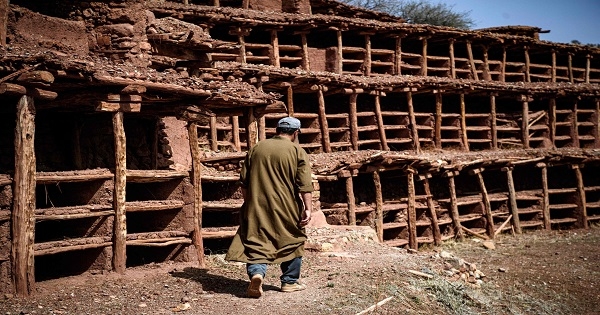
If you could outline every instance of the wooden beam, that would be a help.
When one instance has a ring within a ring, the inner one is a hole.
[[[8,14],[10,10],[9,6],[10,0],[0,0],[0,46],[5,47],[7,43],[6,38],[7,40],[8,18]]]
[[[530,148],[529,133],[529,105],[528,101],[522,101],[522,124],[521,128],[522,136],[523,147],[526,149]]]
[[[530,64],[529,47],[527,46],[524,47],[525,63],[525,74],[526,82],[531,82],[530,69]]]
[[[218,151],[218,145],[217,124],[217,117],[215,116],[211,116],[209,125],[210,129],[210,146],[212,151],[214,152]]]
[[[579,165],[573,164],[575,165],[571,165],[575,173],[576,178],[577,182],[578,204],[577,222],[579,227],[586,229],[589,227],[588,222],[587,210],[586,205],[586,196],[584,184],[581,169]]]
[[[442,121],[442,96],[441,92],[437,92],[439,93],[435,93],[436,114],[435,119],[435,127],[434,125],[435,131],[434,139],[435,141],[435,147],[439,149],[442,149],[441,133]]]
[[[349,108],[350,130],[350,140],[352,147],[354,151],[359,151],[358,140],[359,140],[358,133],[357,107],[357,100],[358,94],[354,93],[350,95],[349,100],[350,110]]]
[[[307,71],[310,71],[310,62],[308,46],[307,37],[305,32],[301,32],[303,33],[300,33],[302,44],[302,68]]]
[[[245,37],[243,34],[239,33],[238,36],[238,42],[240,46],[239,51],[239,53],[240,63],[244,64],[247,62],[246,57],[246,48]]]
[[[245,120],[246,124],[245,129],[246,127],[246,135],[247,149],[250,150],[258,141],[257,120],[255,117],[253,108],[248,108],[246,111],[246,115]]]
[[[112,119],[113,125],[115,160],[115,166],[113,198],[113,207],[115,212],[115,216],[113,226],[113,268],[117,273],[124,274],[126,267],[126,238],[127,234],[126,219],[126,137],[123,122],[123,112],[115,112]]]
[[[578,148],[580,147],[579,135],[578,120],[577,114],[578,108],[578,103],[577,98],[574,102],[573,108],[572,123],[572,135],[574,143],[574,146]]]
[[[556,134],[556,98],[550,98],[549,101],[549,110],[550,130],[550,140],[552,144],[552,148],[556,148],[555,140]]]
[[[372,53],[371,48],[372,44],[371,41],[371,37],[369,34],[365,34],[365,50],[366,50],[364,62],[364,73],[367,77],[371,75],[372,67]]]
[[[259,141],[267,139],[266,138],[266,123],[265,118],[264,116],[260,116],[262,117],[258,118],[258,137]]]
[[[342,35],[342,31],[337,29],[336,33],[337,41],[337,61],[336,68],[337,66],[336,73],[338,74],[342,74],[343,72],[343,48]]]
[[[272,54],[271,59],[271,64],[276,67],[280,67],[279,43],[278,36],[278,31],[274,29],[270,31],[271,35],[271,44],[272,48],[271,50]]]
[[[574,83],[573,69],[572,64],[572,57],[573,53],[568,53],[568,68],[569,82]]]
[[[419,73],[423,76],[427,76],[428,72],[427,57],[427,50],[428,42],[427,37],[423,37],[425,38],[422,38],[422,49],[421,68],[421,73]]]
[[[542,206],[543,210],[542,212],[544,225],[543,225],[546,230],[551,230],[550,211],[549,193],[548,180],[548,168],[546,164],[540,163],[542,176],[542,187],[543,199]]]
[[[461,129],[462,143],[466,151],[470,151],[468,140],[467,130],[466,119],[466,110],[465,99],[465,95],[466,94],[463,93],[459,94],[460,100]]]
[[[595,99],[595,109],[594,126],[595,130],[594,135],[595,139],[595,143],[594,147],[596,148],[600,148],[600,99]]]
[[[486,224],[487,235],[493,239],[495,230],[494,229],[494,225],[490,201],[485,184],[482,173],[477,171],[476,174],[482,196],[482,200],[484,205],[484,209],[487,223]]]
[[[483,60],[484,64],[483,73],[483,79],[487,81],[491,81],[492,79],[490,72],[489,65],[488,46],[486,45],[484,45],[482,49],[483,49]]]
[[[400,36],[396,37],[395,48],[394,68],[395,71],[394,71],[396,75],[401,75],[402,52],[401,45],[402,38]]]
[[[202,187],[201,183],[202,167],[200,149],[198,143],[198,139],[197,124],[192,122],[188,124],[188,128],[189,142],[192,159],[192,181],[194,192],[193,216],[194,230],[192,236],[192,244],[195,246],[200,267],[203,268],[205,265],[204,248],[202,236]]]
[[[502,60],[501,65],[501,69],[500,80],[501,82],[505,82],[506,71],[506,67],[507,55],[506,46],[503,46]]]
[[[552,63],[551,68],[551,82],[554,83],[556,82],[556,72],[557,68],[556,59],[556,52],[553,48],[551,56]]]
[[[373,177],[375,190],[376,212],[376,224],[375,222],[377,236],[380,243],[383,243],[384,239],[383,238],[383,201],[381,181],[379,171],[373,172]]]
[[[36,71],[31,71],[25,72],[21,74],[17,77],[16,81],[22,83],[41,83],[50,84],[54,82],[54,78],[53,74],[47,71],[39,70],[34,70]]]
[[[14,292],[20,296],[29,296],[34,290],[35,285],[34,262],[34,243],[35,223],[34,212],[36,205],[36,159],[34,143],[35,131],[35,112],[34,99],[29,96],[22,96],[17,105],[17,109],[14,144],[15,148],[15,167],[13,185],[13,204],[11,216],[11,263]]]
[[[418,249],[417,231],[416,208],[415,196],[414,175],[413,171],[408,170],[407,174],[408,194],[408,218],[409,240],[409,247],[412,249]]]
[[[491,117],[491,126],[492,148],[494,149],[498,149],[497,124],[497,120],[496,101],[496,97],[493,93],[490,97]]]
[[[388,147],[383,118],[381,108],[380,100],[381,96],[378,94],[379,95],[375,95],[375,111],[378,129],[380,141],[381,149],[386,151],[389,150],[389,145]]]
[[[591,57],[588,53],[588,55],[586,55],[586,61],[585,78],[585,83],[590,83],[590,71],[591,61]]]
[[[325,104],[324,94],[322,89],[318,89],[317,94],[318,92],[318,109],[319,123],[321,131],[321,142],[323,149],[325,153],[331,153],[331,145],[329,136],[329,132],[328,123],[326,115]]]
[[[433,199],[428,178],[424,178],[423,181],[424,188],[424,192],[427,197],[426,201],[428,207],[431,220],[434,240],[434,245],[440,245],[442,241],[441,233],[439,227],[437,215],[434,203],[433,204]]]
[[[474,80],[478,81],[479,80],[477,71],[476,66],[474,60],[472,49],[471,41],[467,41],[466,43],[469,61],[470,66],[471,68],[471,72]]]
[[[450,208],[451,206],[450,212],[454,227],[455,233],[455,237],[461,240],[464,239],[464,236],[462,228],[462,224],[460,223],[459,216],[457,200],[456,189],[455,184],[454,175],[450,173],[446,173],[448,177],[448,181],[450,197]]]
[[[356,225],[356,202],[353,187],[353,176],[349,176],[345,178],[345,184],[347,201],[348,209],[348,224],[351,225]]]
[[[450,72],[451,78],[455,79],[456,77],[455,55],[454,49],[454,45],[455,39],[451,39],[453,38],[449,39],[449,48],[450,68]]]
[[[113,102],[99,101],[97,106],[95,110],[99,112],[141,112],[141,103],[139,102],[126,103],[120,102]]]
[[[419,153],[421,152],[419,139],[417,126],[412,97],[412,92],[408,91],[410,92],[407,92],[407,99],[409,115],[410,125],[412,135],[413,139],[413,144],[416,152]]]
[[[520,225],[520,221],[518,208],[516,198],[516,194],[513,177],[513,168],[506,168],[507,180],[509,199],[510,210],[512,215],[512,223],[516,233],[518,234],[522,234],[522,230]]]
[[[232,126],[232,138],[234,147],[238,152],[241,151],[241,146],[240,137],[239,132],[240,134],[239,117],[237,116],[231,116]]]
[[[135,84],[133,84],[127,86],[121,90],[121,94],[130,95],[137,95],[145,93],[147,89],[145,88],[147,87]]]
[[[290,84],[287,88],[286,94],[287,98],[287,102],[288,116],[294,117],[294,106],[293,97],[294,95],[293,90],[293,86]]]

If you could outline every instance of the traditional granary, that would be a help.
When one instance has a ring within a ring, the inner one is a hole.
[[[303,122],[299,143],[312,155],[316,208],[330,224],[369,225],[376,229],[381,241],[392,246],[418,246],[468,234],[489,239],[504,231],[583,227],[600,220],[600,158],[596,149],[600,147],[600,49],[539,41],[539,27],[513,26],[471,31],[425,25],[406,24],[399,18],[326,0],[223,0],[171,2],[167,1],[54,1],[37,3],[4,0],[0,2],[0,97],[3,101],[0,122],[0,290],[31,294],[35,281],[89,271],[114,270],[121,273],[129,266],[172,260],[198,260],[202,265],[204,249],[224,249],[237,228],[241,196],[236,185],[238,169],[248,147],[274,133],[277,119],[292,114]]]

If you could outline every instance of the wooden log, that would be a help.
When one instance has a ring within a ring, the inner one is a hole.
[[[588,222],[587,210],[586,205],[586,194],[582,174],[580,166],[576,164],[571,165],[575,173],[576,178],[577,182],[577,193],[578,197],[577,204],[577,223],[580,228],[586,229],[589,227]]]
[[[578,148],[580,147],[579,134],[577,111],[578,111],[578,102],[576,99],[574,102],[573,109],[573,113],[571,121],[572,123],[572,132],[571,132],[574,144],[574,146]]]
[[[527,46],[526,45],[524,49],[525,65],[525,76],[526,82],[531,82],[530,71],[530,64],[529,47]]]
[[[6,38],[7,40],[8,18],[8,14],[10,9],[9,6],[10,0],[0,0],[0,46],[5,47],[7,43]]]
[[[211,116],[209,125],[210,129],[210,144],[211,150],[215,152],[218,151],[218,145],[217,124],[217,117],[215,116]]]
[[[522,230],[520,225],[520,221],[518,208],[516,199],[516,195],[513,177],[512,168],[506,168],[507,180],[509,199],[510,209],[512,217],[512,221],[514,229],[517,234],[522,234]]]
[[[548,169],[545,164],[541,163],[542,183],[543,202],[542,203],[543,210],[542,212],[544,224],[544,228],[547,230],[551,230],[550,211],[549,193],[548,182]]]
[[[483,51],[483,58],[484,66],[482,76],[483,76],[483,80],[490,81],[492,80],[490,73],[488,55],[488,46],[484,44],[482,49]]]
[[[371,49],[372,45],[371,41],[371,37],[369,34],[365,34],[365,50],[366,52],[363,67],[364,65],[364,73],[367,77],[371,75],[372,67],[372,51]]]
[[[342,74],[343,72],[343,48],[342,35],[342,31],[337,29],[336,33],[337,41],[337,55],[336,62],[337,60],[335,72],[338,74]]]
[[[594,134],[595,140],[595,148],[600,148],[600,99],[596,99],[595,102],[595,111],[594,126],[595,130]]]
[[[218,7],[220,6],[220,0],[213,0],[213,6]]]
[[[137,95],[142,94],[146,92],[146,88],[147,87],[136,84],[132,84],[125,87],[121,90],[121,94],[130,95]]]
[[[265,118],[264,116],[260,116],[262,117],[258,118],[258,137],[259,141],[267,139],[266,138],[266,123]]]
[[[10,83],[0,83],[0,94],[20,96],[22,95],[26,95],[30,96],[35,99],[44,100],[53,100],[59,95],[55,92],[45,90],[33,87],[27,88],[21,85]]]
[[[427,76],[428,74],[427,54],[428,42],[427,37],[423,37],[425,38],[422,38],[422,51],[421,66],[421,70],[420,74],[423,76]]]
[[[497,117],[496,104],[496,96],[492,94],[490,96],[491,118],[491,126],[492,148],[494,149],[498,149]]]
[[[472,49],[471,41],[467,41],[466,44],[469,62],[471,70],[471,74],[472,74],[474,80],[478,81],[479,80],[477,71],[476,66],[474,60]]]
[[[379,242],[383,243],[384,239],[383,238],[383,231],[384,233],[383,224],[383,199],[381,181],[379,171],[373,172],[373,177],[375,190],[376,212],[376,231],[378,238]]]
[[[487,236],[483,234],[478,233],[470,229],[463,226],[461,226],[461,229],[471,235],[485,240],[489,240],[490,238]]]
[[[293,90],[293,86],[291,85],[290,84],[287,88],[287,94],[286,92],[287,98],[287,102],[288,116],[294,117],[294,113]]]
[[[466,111],[465,98],[465,94],[461,92],[460,97],[461,125],[461,129],[462,143],[465,150],[465,151],[469,151],[470,150],[468,140],[467,130],[466,119]]]
[[[348,219],[349,225],[356,225],[356,203],[353,186],[353,178],[354,177],[350,176],[346,178],[345,183],[347,200],[348,210]]]
[[[500,226],[495,232],[494,235],[496,235],[500,234],[506,225],[510,222],[513,217],[512,213]]]
[[[31,71],[25,72],[18,76],[16,80],[17,82],[30,83],[43,83],[50,84],[54,82],[54,77],[51,72],[40,70],[36,70],[38,71]]]
[[[552,148],[556,148],[555,142],[556,132],[556,98],[550,98],[549,101],[549,105],[550,135],[550,140],[552,144]]]
[[[551,61],[552,62],[551,69],[551,82],[554,83],[556,82],[556,72],[557,68],[556,59],[556,52],[553,48],[552,50]]]
[[[452,79],[455,79],[456,77],[455,55],[454,49],[454,45],[455,39],[451,38],[450,40],[449,38],[449,48],[450,68],[450,75]]]
[[[231,116],[232,128],[232,137],[233,145],[236,151],[241,151],[241,146],[240,137],[239,133],[240,133],[239,121],[239,117],[237,116]]]
[[[246,127],[245,125],[246,130],[246,134],[247,148],[248,150],[254,146],[258,141],[257,124],[257,120],[254,115],[254,110],[251,108],[247,108],[246,111]]]
[[[388,147],[383,119],[380,100],[381,96],[379,95],[375,95],[375,112],[378,129],[379,136],[380,140],[381,149],[387,151],[389,150],[389,145]]]
[[[396,38],[395,45],[394,66],[394,74],[397,75],[401,75],[401,65],[402,61],[401,54],[402,56],[401,42],[402,38],[399,36],[397,37]]]
[[[134,84],[143,86],[150,90],[154,90],[171,94],[177,94],[195,97],[206,97],[211,96],[211,92],[205,90],[188,88],[179,85],[173,84],[159,83],[129,79],[112,77],[110,76],[94,75],[94,79],[102,83],[109,85],[125,85],[125,86]]]
[[[573,53],[569,52],[568,55],[568,70],[569,82],[574,83],[574,79],[572,63],[572,59]]]
[[[364,310],[356,314],[357,315],[363,315],[372,313],[372,312],[386,303],[393,299],[393,296],[390,296]]]
[[[502,60],[501,65],[501,69],[500,80],[501,82],[505,82],[506,71],[506,67],[507,53],[506,46],[503,46]]]
[[[204,268],[205,264],[204,249],[202,235],[202,166],[200,149],[198,145],[198,140],[197,125],[191,122],[188,126],[188,130],[189,142],[192,159],[192,181],[194,192],[193,218],[194,228],[192,236],[192,242],[196,249],[200,267]]]
[[[35,285],[34,262],[34,243],[35,223],[34,212],[36,204],[36,159],[34,143],[35,129],[35,109],[33,97],[22,96],[17,105],[17,109],[14,144],[15,148],[15,166],[13,186],[13,201],[11,223],[12,242],[11,247],[11,263],[14,292],[21,296],[29,296],[34,290]]]
[[[300,33],[302,45],[302,69],[307,70],[305,71],[310,71],[310,61],[309,54],[307,37],[307,33],[305,32],[301,32],[303,33]]]
[[[494,225],[491,207],[489,197],[481,171],[476,173],[482,196],[482,200],[484,205],[485,214],[487,223],[486,224],[486,228],[488,236],[490,236],[493,240],[494,230]]]
[[[409,240],[409,247],[413,249],[418,249],[417,231],[416,208],[415,196],[414,175],[413,171],[408,170],[407,174],[408,194],[408,218]]]
[[[240,47],[239,49],[239,53],[240,63],[244,64],[247,62],[246,55],[246,49],[245,38],[243,34],[239,32],[238,37],[238,42]]]
[[[442,241],[442,238],[438,222],[437,214],[435,209],[435,205],[434,205],[429,182],[428,178],[424,178],[423,181],[425,195],[428,196],[426,200],[431,220],[434,240],[434,245],[440,245]]]
[[[113,116],[114,147],[115,151],[115,172],[113,196],[113,207],[115,211],[113,246],[113,268],[117,273],[124,274],[126,267],[126,238],[127,234],[126,217],[126,137],[123,122],[123,112],[115,112]]]
[[[435,93],[436,112],[435,121],[435,133],[434,137],[435,143],[436,148],[441,149],[442,147],[441,126],[442,128],[442,96],[441,92],[437,92],[439,93]]]
[[[86,218],[94,217],[109,216],[114,215],[114,210],[108,210],[106,211],[99,211],[83,213],[65,214],[60,215],[56,214],[42,215],[35,215],[35,219],[39,221],[58,220],[68,220]]]
[[[138,246],[159,247],[164,247],[173,245],[178,244],[191,244],[194,242],[188,238],[182,237],[177,237],[179,238],[174,238],[170,240],[161,239],[145,240],[131,240],[127,241],[127,246]]]
[[[325,106],[325,101],[323,92],[322,88],[317,91],[318,95],[318,108],[319,122],[321,133],[321,144],[325,153],[331,153],[331,145],[330,141],[328,124],[326,115]]]
[[[455,233],[455,237],[461,240],[465,238],[462,229],[462,224],[460,223],[459,216],[457,199],[454,175],[450,173],[445,173],[448,177],[448,181],[450,197],[450,202],[451,210],[450,212],[454,227]]]
[[[410,126],[413,139],[412,138],[413,142],[414,148],[417,153],[421,153],[419,137],[418,133],[416,120],[413,103],[412,92],[408,91],[410,92],[407,92],[407,99],[409,115]]]
[[[280,61],[279,48],[278,31],[274,29],[273,28],[270,32],[271,38],[271,64],[276,67],[280,67]]]
[[[27,88],[21,85],[10,83],[1,83],[0,86],[0,94],[13,95],[26,95],[27,93]]]
[[[530,135],[529,134],[529,103],[526,101],[522,101],[522,124],[521,128],[522,134],[522,139],[524,148],[527,149],[530,147],[529,140]]]
[[[76,245],[69,246],[55,247],[45,249],[35,250],[35,256],[51,255],[65,252],[76,251],[95,248],[101,248],[110,246],[113,243],[109,242],[105,242],[101,243],[96,243]]]
[[[591,61],[591,57],[588,53],[588,55],[586,55],[586,61],[585,78],[585,83],[590,83],[590,71]]]
[[[358,94],[354,93],[349,96],[349,103],[350,107],[349,109],[350,131],[350,140],[352,147],[354,151],[359,151],[358,139],[359,141],[358,130],[357,107],[357,100]]]

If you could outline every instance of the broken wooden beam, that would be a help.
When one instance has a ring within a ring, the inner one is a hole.
[[[494,233],[494,235],[496,235],[500,234],[506,225],[510,222],[513,217],[512,213],[499,227]]]

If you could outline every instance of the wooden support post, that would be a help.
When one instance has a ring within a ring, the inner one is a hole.
[[[395,50],[394,66],[396,76],[397,75],[401,75],[402,51],[401,46],[401,42],[402,38],[403,37],[400,36],[396,37]]]
[[[423,37],[425,38],[422,38],[422,50],[421,69],[421,75],[423,76],[427,76],[428,71],[427,66],[428,68],[427,61],[427,51],[428,41],[427,37]]]
[[[126,267],[126,237],[127,233],[126,218],[126,209],[125,205],[126,199],[126,137],[123,122],[123,112],[114,112],[112,120],[113,124],[115,159],[115,169],[113,199],[113,206],[115,213],[113,231],[114,229],[113,244],[113,268],[117,273],[124,274]]]
[[[547,165],[543,163],[539,163],[538,166],[541,167],[542,179],[542,186],[543,200],[542,204],[543,210],[542,212],[544,225],[544,229],[551,230],[550,211],[549,195],[548,178],[548,169]]]
[[[409,169],[407,173],[408,195],[408,218],[409,240],[409,247],[412,249],[418,249],[417,231],[416,208],[415,196],[414,175],[414,170]]]
[[[232,135],[233,145],[236,151],[241,151],[240,134],[239,136],[240,131],[239,124],[239,117],[237,116],[231,116],[232,128]]]
[[[577,221],[578,227],[586,229],[589,228],[588,221],[587,211],[586,206],[586,196],[584,184],[580,165],[574,164],[571,166],[575,172],[577,183],[578,202],[578,206]]]
[[[262,117],[258,118],[258,139],[259,141],[267,139],[266,138],[266,123],[265,118],[264,116],[260,116]]]
[[[455,60],[454,45],[455,39],[451,38],[450,40],[449,38],[449,50],[450,66],[450,70],[451,78],[454,79],[456,78],[456,71]]]
[[[276,67],[280,67],[279,43],[278,38],[278,31],[274,29],[272,30],[271,31],[271,47],[272,45],[271,54],[272,52],[271,60],[271,64]]]
[[[211,150],[215,152],[218,151],[218,146],[217,125],[217,117],[215,116],[211,116],[210,119],[210,144]]]
[[[8,19],[8,14],[10,9],[9,6],[10,0],[0,0],[0,46],[5,47],[7,43],[6,41],[7,37]]]
[[[529,47],[527,46],[524,47],[525,63],[525,76],[526,82],[531,82],[530,71],[530,64]]]
[[[347,176],[345,182],[348,210],[348,224],[351,225],[356,225],[356,204],[354,192],[353,187],[353,177],[351,176]]]
[[[472,48],[471,41],[467,41],[466,43],[469,62],[471,68],[471,72],[474,80],[479,80],[477,71],[472,50]]]
[[[506,72],[506,65],[507,55],[506,46],[503,46],[502,60],[501,65],[501,69],[500,80],[501,82],[505,82]]]
[[[413,144],[416,152],[419,153],[421,152],[418,132],[415,114],[414,109],[412,96],[412,92],[408,91],[410,92],[407,92],[407,99],[409,115],[410,125],[412,135],[413,139]]]
[[[484,64],[483,73],[483,79],[487,81],[491,81],[492,80],[489,67],[489,61],[488,50],[488,46],[486,45],[484,45],[482,49],[483,49],[483,60]]]
[[[371,37],[369,34],[365,34],[365,50],[366,50],[364,62],[364,75],[369,76],[371,75],[372,67],[372,48]]]
[[[474,170],[471,170],[471,173],[476,175],[477,177],[483,201],[485,214],[487,223],[486,224],[487,235],[493,239],[495,230],[494,229],[494,225],[490,201],[485,184],[482,173],[483,169],[478,169]]]
[[[580,147],[579,135],[578,120],[577,114],[578,108],[578,103],[577,98],[574,102],[573,108],[572,123],[572,134],[574,145],[576,148]]]
[[[574,79],[572,63],[572,59],[573,53],[568,53],[568,66],[569,82],[574,83]]]
[[[373,172],[373,177],[375,190],[376,212],[376,232],[380,243],[383,243],[384,239],[383,238],[383,202],[382,189],[380,175],[379,171]]]
[[[492,148],[494,149],[498,149],[497,125],[497,121],[496,100],[496,94],[491,93],[490,97],[491,117],[491,128],[492,144]]]
[[[437,215],[431,192],[429,181],[427,177],[423,178],[424,191],[427,196],[426,202],[428,207],[431,219],[434,241],[434,245],[440,245],[442,240],[440,229],[439,227]]]
[[[188,128],[189,142],[192,159],[192,180],[194,192],[193,218],[194,226],[194,230],[192,236],[192,243],[195,247],[198,256],[199,266],[203,268],[205,265],[203,240],[202,235],[202,195],[201,176],[202,170],[201,155],[198,143],[198,135],[196,123],[189,123]]]
[[[591,61],[591,57],[588,53],[588,55],[586,55],[586,61],[585,78],[585,83],[590,83],[590,73]]]
[[[291,85],[287,86],[287,92],[286,94],[287,98],[287,102],[288,116],[289,116],[293,117],[294,113],[293,90],[293,86],[290,84]]]
[[[523,147],[526,149],[530,148],[529,139],[529,104],[527,100],[523,100],[525,101],[522,101],[522,127],[521,125],[522,137]]]
[[[15,166],[13,186],[13,206],[11,216],[11,263],[14,291],[18,296],[29,296],[34,290],[35,285],[34,262],[34,249],[35,219],[34,212],[36,205],[36,159],[34,143],[35,131],[35,113],[34,98],[23,95],[17,105],[17,111],[14,142],[15,150]]]
[[[594,147],[596,148],[600,148],[600,99],[595,99],[595,112],[594,125],[595,130],[594,135],[595,139],[595,143]]]
[[[246,124],[245,129],[246,127],[246,133],[247,149],[250,150],[258,141],[258,133],[257,120],[255,117],[254,113],[254,109],[250,107],[246,111]]]
[[[319,88],[317,92],[318,94],[319,112],[318,112],[321,134],[321,142],[323,149],[325,153],[331,153],[331,147],[329,133],[328,123],[326,115],[324,95],[322,88]]]
[[[240,46],[239,51],[239,53],[240,63],[244,64],[247,62],[246,57],[246,53],[245,36],[241,34],[238,34],[238,41]]]
[[[337,30],[336,34],[337,38],[338,51],[337,52],[338,56],[337,57],[337,66],[336,73],[341,74],[343,73],[343,47],[342,36],[342,32],[341,30]]]
[[[218,7],[220,6],[220,0],[213,0],[213,6]]]
[[[350,95],[349,99],[350,111],[349,109],[350,129],[350,139],[353,151],[359,151],[358,139],[359,141],[358,135],[358,131],[357,108],[357,100],[358,94],[354,93]]]
[[[380,94],[376,94],[378,95],[375,95],[375,111],[377,122],[380,141],[381,145],[381,149],[386,151],[390,149],[387,143],[387,139],[386,137],[385,130],[381,108],[380,99]]]
[[[554,83],[556,82],[556,72],[557,68],[556,61],[556,52],[553,48],[551,58],[552,62],[551,69],[551,82]]]
[[[520,221],[518,208],[516,198],[516,194],[513,177],[513,168],[505,168],[507,176],[507,182],[508,186],[509,198],[510,209],[512,216],[512,223],[516,233],[518,234],[522,234],[522,230],[520,225]]]
[[[549,101],[549,110],[550,130],[550,139],[552,144],[552,148],[556,148],[555,140],[556,134],[556,98],[550,98]]]
[[[251,1],[247,0],[242,0],[242,8],[245,9],[249,9],[249,2]]]
[[[307,38],[307,33],[305,32],[301,32],[303,33],[300,33],[302,45],[302,69],[307,70],[305,71],[310,71],[310,62]]]
[[[441,149],[442,149],[441,133],[442,121],[442,96],[441,91],[438,91],[435,95],[436,109],[435,124],[434,129],[435,127],[435,136],[434,134],[436,148]]]
[[[457,200],[456,189],[454,177],[454,174],[446,173],[448,177],[448,181],[450,197],[451,215],[454,227],[455,233],[455,237],[461,240],[464,239],[464,234],[462,228],[462,224],[460,223],[459,216]]]
[[[461,124],[461,128],[462,144],[466,151],[470,151],[468,140],[467,130],[466,119],[466,113],[465,94],[461,92],[460,97]]]

